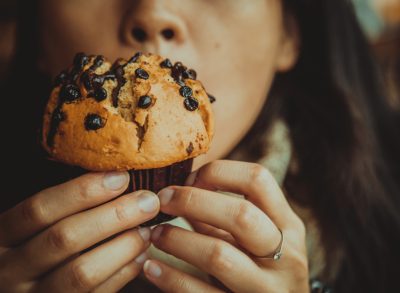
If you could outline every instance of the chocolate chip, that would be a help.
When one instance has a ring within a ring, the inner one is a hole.
[[[196,110],[198,108],[199,104],[197,100],[196,99],[192,97],[189,97],[184,99],[184,105],[187,110],[192,111]]]
[[[139,78],[146,80],[149,78],[149,74],[145,70],[141,68],[137,68],[135,71],[136,76]]]
[[[177,77],[182,75],[182,72],[186,70],[186,68],[181,62],[177,62],[173,65],[171,74],[174,78],[175,76]]]
[[[169,59],[168,58],[166,59],[160,63],[160,66],[163,68],[172,68],[173,66],[173,65]]]
[[[73,69],[70,73],[70,75],[69,73],[70,77],[69,79],[72,83],[76,83],[77,80],[80,75],[81,71],[80,73],[80,70]]]
[[[183,96],[185,98],[191,97],[193,94],[193,92],[191,88],[187,86],[182,86],[179,91],[181,96]]]
[[[89,73],[86,71],[81,75],[80,80],[84,85],[87,91],[90,91],[92,88],[91,79]]]
[[[124,70],[123,66],[117,66],[115,69],[115,74],[117,78],[117,79],[123,77],[124,73],[125,73]]]
[[[87,56],[83,53],[79,53],[75,55],[73,63],[75,68],[79,70],[83,68],[87,63],[88,65],[89,60],[88,56]]]
[[[104,60],[104,56],[100,55],[98,56],[97,56],[93,62],[92,66],[90,68],[91,71],[94,71],[98,68],[103,64],[105,59]]]
[[[48,146],[52,147],[54,144],[54,139],[58,129],[60,122],[64,121],[66,117],[64,113],[64,112],[61,111],[61,106],[58,106],[53,112],[51,118],[50,128],[47,137],[47,142]]]
[[[137,52],[134,56],[131,57],[127,63],[129,64],[131,63],[135,63],[142,54],[141,52]]]
[[[54,85],[57,86],[58,86],[64,83],[68,80],[68,73],[66,71],[62,71],[59,75],[57,75],[54,81]]]
[[[176,62],[172,68],[171,71],[171,76],[174,78],[175,82],[182,86],[184,85],[182,73],[187,69],[181,62]]]
[[[197,75],[196,71],[192,69],[189,69],[182,72],[182,77],[185,79],[189,79],[196,80],[197,76]]]
[[[193,144],[191,141],[190,143],[186,149],[187,154],[189,155],[193,152],[194,148]]]
[[[103,119],[103,118],[96,114],[88,114],[85,119],[85,128],[88,130],[97,130],[103,127],[104,127],[105,123]]]
[[[91,83],[95,86],[102,86],[104,83],[105,79],[106,79],[104,75],[97,75],[93,74],[91,78]],[[113,78],[115,78],[115,75],[113,75]]]
[[[210,94],[207,93],[208,97],[210,102],[213,103],[216,101],[216,98]]]
[[[115,73],[115,77],[117,78],[117,83],[116,87],[112,90],[112,103],[114,107],[118,107],[119,99],[119,94],[122,87],[123,86],[125,85],[126,81],[126,80],[123,75],[124,75],[124,70],[123,66],[119,66],[114,69]]]
[[[173,67],[173,69],[177,72],[181,73],[187,68],[181,63],[183,62],[176,62]]]
[[[138,107],[145,109],[149,107],[150,106],[152,102],[152,98],[150,96],[146,95],[140,97],[138,103]]]
[[[124,67],[125,64],[126,66],[126,60],[125,60],[122,58],[117,58],[112,65],[110,69],[110,71],[116,71],[114,70],[118,67]]]
[[[96,88],[94,92],[94,96],[95,100],[100,102],[101,101],[105,100],[107,97],[107,92],[104,88],[100,87],[98,88]]]
[[[53,122],[60,122],[64,120],[65,120],[65,114],[61,111],[61,107],[57,107],[53,112],[52,119]]]
[[[80,98],[81,98],[81,94],[79,88],[76,86],[72,84],[69,84],[65,85],[61,88],[59,96],[62,101],[72,102]]]

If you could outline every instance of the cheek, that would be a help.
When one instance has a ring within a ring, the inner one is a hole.
[[[42,68],[53,75],[57,74],[61,70],[69,65],[75,53],[83,51],[93,54],[100,54],[109,55],[106,53],[113,51],[118,43],[118,16],[120,1],[92,0],[79,1],[77,0],[42,0],[40,3],[41,18],[40,28],[41,34],[40,39],[43,55],[39,57],[39,63]]]
[[[226,156],[244,136],[251,127],[265,102],[275,74],[275,58],[279,49],[279,43],[281,27],[280,6],[269,5],[263,12],[253,12],[253,17],[244,17],[233,21],[240,21],[238,25],[230,24],[229,29],[219,26],[221,30],[218,35],[214,35],[212,42],[207,43],[215,50],[204,49],[205,59],[208,65],[201,68],[201,77],[208,91],[216,96],[217,100],[213,105],[216,118],[216,133],[211,150],[207,155],[197,160],[197,166],[212,160]],[[254,14],[260,16],[254,18]]]
[[[195,169],[210,161],[223,158],[234,148],[245,135],[251,127],[262,108],[265,102],[273,77],[273,73],[265,71],[255,76],[251,81],[246,80],[252,76],[239,74],[231,74],[225,79],[221,78],[221,83],[207,89],[216,96],[217,100],[213,105],[215,117],[215,134],[210,151],[205,155],[195,161]],[[237,80],[237,82],[230,82],[230,80]]]

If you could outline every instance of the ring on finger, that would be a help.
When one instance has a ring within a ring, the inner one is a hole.
[[[284,240],[284,236],[282,230],[278,228],[279,232],[280,232],[281,238],[279,243],[276,249],[271,253],[265,256],[256,256],[254,255],[252,256],[258,259],[270,259],[274,261],[276,261],[280,260],[283,254],[282,249]]]

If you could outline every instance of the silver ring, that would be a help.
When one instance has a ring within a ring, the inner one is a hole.
[[[277,261],[282,258],[283,252],[282,254],[282,249],[284,238],[283,232],[278,228],[279,231],[281,235],[281,239],[279,244],[275,250],[275,251],[268,255],[263,257],[255,256],[256,258],[261,259],[271,259],[275,261]]]

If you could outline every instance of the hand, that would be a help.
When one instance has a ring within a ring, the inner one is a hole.
[[[145,251],[149,245],[150,232],[149,228],[132,229],[138,225],[156,216],[159,210],[159,202],[156,195],[145,191],[140,191],[117,198],[127,187],[129,180],[128,174],[124,172],[116,173],[96,173],[88,174],[61,185],[44,190],[0,215],[0,292],[110,292],[117,291],[138,274],[146,258]]]
[[[185,217],[192,222],[196,232],[189,231],[169,225],[160,225],[152,231],[152,241],[156,247],[192,264],[213,276],[229,290],[236,292],[309,292],[308,283],[308,269],[305,244],[305,228],[298,216],[293,212],[276,182],[267,170],[256,164],[230,161],[215,161],[203,167],[189,176],[186,187],[173,186],[160,191],[159,195],[162,211],[169,214]],[[197,279],[158,261],[148,259],[144,266],[145,274],[148,279],[162,290],[168,292],[221,292],[220,288]],[[282,257],[278,262],[263,256],[272,256],[277,249],[281,240],[280,228],[283,234]],[[217,193],[216,190],[231,192],[244,195],[244,198]]]

